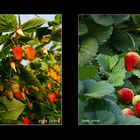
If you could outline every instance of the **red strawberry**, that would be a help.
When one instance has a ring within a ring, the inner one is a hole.
[[[138,117],[140,117],[140,102],[138,102],[134,107]]]
[[[30,121],[26,116],[22,121],[22,122],[24,125],[28,125],[30,122]]]
[[[132,90],[128,88],[123,88],[118,91],[116,92],[118,92],[118,96],[120,101],[125,104],[127,104],[131,103],[134,96],[134,94]]]
[[[12,48],[12,52],[15,58],[15,59],[20,61],[22,58],[22,48],[19,46],[15,46],[17,47]]]
[[[25,48],[24,52],[28,60],[33,61],[35,58],[35,51],[33,47],[31,46],[32,47]]]
[[[135,52],[130,52],[126,54],[125,59],[125,67],[127,71],[132,71],[140,62],[140,58],[139,54],[138,54]]]
[[[128,108],[124,108],[122,111],[124,115],[136,116],[135,115],[135,114],[132,110]]]
[[[19,92],[18,92],[14,94],[15,98],[17,99],[21,99],[22,98],[22,94]]]
[[[48,96],[49,101],[52,103],[54,103],[56,99],[56,94],[54,93],[49,93]]]

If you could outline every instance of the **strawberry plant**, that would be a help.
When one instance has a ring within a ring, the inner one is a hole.
[[[36,17],[22,23],[20,15],[6,14],[1,14],[0,17],[0,124],[21,124],[25,125],[34,124],[61,124],[61,111],[62,97],[61,84],[62,80],[61,67],[61,59],[62,49],[61,36],[62,32],[61,25],[61,15],[55,15],[55,19],[52,21],[47,21],[43,18],[36,15]]]
[[[78,51],[78,65],[79,69],[78,86],[78,120],[79,124],[88,124],[92,125],[103,124],[109,124],[113,125],[118,124],[140,124],[140,60],[140,15],[132,15],[128,14],[116,15],[118,14],[111,15],[107,14],[103,15],[93,14],[88,15],[79,15],[79,27],[78,34],[79,38]]]

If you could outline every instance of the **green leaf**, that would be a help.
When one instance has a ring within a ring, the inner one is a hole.
[[[61,24],[62,22],[62,15],[61,14],[58,14],[55,16],[55,20],[54,20],[56,23]]]
[[[83,120],[89,120],[93,122],[91,123],[98,124],[96,123],[103,124],[117,124],[123,117],[122,111],[121,110],[117,104],[113,101],[109,99],[93,99],[95,100],[90,100],[84,110],[85,111],[84,113]],[[85,124],[84,121],[83,124]]]
[[[42,88],[40,81],[29,71],[22,67],[20,69],[20,76],[23,81],[26,82],[27,85],[33,85],[39,87],[41,90]]]
[[[0,52],[0,59],[2,59],[6,58],[6,57],[9,53],[11,48],[13,45],[13,44],[9,37],[8,37],[4,40],[6,40],[4,43]],[[10,36],[13,34],[9,35]]]
[[[62,15],[61,14],[57,14],[55,17],[55,20],[51,21],[48,22],[48,25],[51,26],[56,26],[61,24],[62,22]]]
[[[91,16],[94,20],[96,22],[99,24],[103,25],[104,26],[109,26],[113,24],[116,24],[121,23],[129,18],[129,15],[91,15]]]
[[[124,63],[125,65],[124,61],[124,57],[119,57],[118,63],[117,63],[113,69],[114,70],[122,69],[125,70],[125,66]]]
[[[123,80],[125,79],[125,75],[126,71],[124,65],[124,58],[120,58],[117,64],[113,69],[111,73],[109,75],[108,82],[114,85],[115,87],[120,86],[124,84],[124,81]]]
[[[1,111],[0,113],[0,117],[2,117],[4,119],[17,120],[20,115],[23,111],[25,107],[25,106],[26,105],[21,102],[15,99],[14,99],[11,101],[9,101],[6,97],[2,97],[0,100],[0,102],[4,104],[7,108],[7,111]]]
[[[130,16],[127,14],[123,15],[123,14],[119,15],[111,15],[114,21],[115,26],[117,24],[119,24],[129,19]]]
[[[98,50],[98,44],[96,40],[91,38],[88,38],[84,40],[83,39],[80,45],[79,55],[78,53],[79,57],[79,58],[78,62],[80,67],[84,66],[89,60],[95,56]]]
[[[127,36],[129,35],[123,32],[117,31],[113,34],[112,39],[112,43],[115,48],[120,51],[125,52],[130,51],[136,46],[134,46],[131,38],[129,37],[131,36]]]
[[[120,86],[124,84],[124,81],[123,80],[125,79],[125,75],[126,71],[121,69],[117,69],[119,70],[113,70],[109,76],[108,81],[109,83],[114,85],[116,87]]]
[[[113,27],[111,26],[107,26],[109,27],[99,25],[95,23],[92,25],[92,29],[90,29],[89,35],[94,38],[98,41],[99,45],[101,45],[107,41],[110,37],[113,31]]]
[[[38,18],[33,18],[30,20],[29,20],[21,25],[22,30],[26,32],[32,32],[36,30],[47,21],[42,18],[40,18],[36,17]]]
[[[6,58],[6,57],[9,53],[11,46],[11,44],[9,44],[9,45],[5,47],[4,52],[2,49],[0,52],[0,59],[2,59]]]
[[[84,98],[90,99],[95,98],[102,98],[115,92],[115,90],[112,84],[110,84],[106,81],[103,81],[97,82],[91,79],[89,80],[84,80],[84,95],[83,93]]]
[[[7,35],[0,35],[0,44],[2,44],[7,37]]]
[[[17,120],[7,119],[6,119],[0,119],[0,124],[21,124],[23,123]]]
[[[111,56],[102,54],[99,54],[96,58],[101,70],[103,70],[107,72],[110,72],[116,64],[118,61],[118,55]]]
[[[5,104],[1,102],[0,103],[0,112],[4,112],[7,111],[7,108]]]
[[[61,42],[61,40],[60,29],[59,29],[57,30],[56,30],[52,32],[50,40],[57,41],[57,42]]]
[[[79,79],[78,84],[78,94],[80,94],[84,93],[84,81],[80,81]]]
[[[48,66],[45,62],[41,62],[41,65],[40,70],[45,71],[46,70],[47,71],[48,70]]]
[[[138,50],[140,45],[140,33],[131,33],[131,35],[134,40],[136,49]]]
[[[49,27],[42,27],[38,29],[37,28],[36,34],[36,38],[37,36],[40,41],[44,35],[46,35],[51,34],[52,30],[50,29],[47,28]]]
[[[84,22],[80,21],[79,24],[79,30],[78,35],[83,35],[87,33],[88,32],[88,28]]]
[[[96,22],[99,24],[106,26],[109,26],[113,24],[114,23],[113,19],[111,15],[96,15],[92,14],[91,16],[94,20]]]
[[[17,26],[17,19],[15,15],[11,14],[0,14],[0,32],[10,32],[15,30]]]
[[[102,54],[111,56],[116,55],[118,54],[118,50],[115,49],[111,43],[111,40],[108,40],[107,42],[99,46],[99,53]]]
[[[80,80],[89,79],[96,79],[97,76],[95,67],[81,67],[79,70],[79,78]]]
[[[102,111],[97,110],[93,110],[93,112],[86,112],[85,115],[86,119],[89,120],[89,125],[90,123],[93,124],[91,123],[96,124],[113,124],[115,121],[115,117],[112,112],[108,111],[100,110]]]
[[[125,116],[117,123],[121,125],[121,124],[126,125],[124,124],[129,125],[139,125],[140,123],[140,119],[135,117],[136,116]]]
[[[87,101],[84,101],[80,99],[78,99],[78,119],[79,125],[83,120],[84,116],[85,108],[88,104],[87,105]]]
[[[132,72],[132,74],[138,77],[139,79],[140,77],[140,72],[137,68],[137,71],[135,68]]]
[[[140,25],[140,15],[132,15],[132,17],[136,25],[137,24],[139,27]]]

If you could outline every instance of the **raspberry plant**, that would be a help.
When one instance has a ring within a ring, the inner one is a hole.
[[[24,125],[32,124],[61,124],[61,106],[62,100],[61,83],[62,79],[61,70],[61,54],[62,48],[61,37],[62,33],[61,24],[61,15],[56,15],[54,20],[49,22],[42,18],[38,16],[27,21],[21,24],[20,15],[6,14],[1,14],[0,17],[0,124],[26,124]],[[44,24],[47,23],[48,25]]]
[[[78,118],[79,124],[113,124],[140,124],[139,112],[139,99],[136,107],[132,103],[132,98],[130,104],[126,104],[120,101],[118,95],[118,91],[121,91],[120,96],[123,100],[127,100],[128,91],[124,91],[124,93],[119,89],[126,88],[131,89],[135,96],[140,94],[140,68],[140,62],[139,58],[140,50],[140,15],[132,15],[128,14],[122,15],[108,15],[110,14],[102,15],[98,15],[93,14],[89,15],[79,15],[79,29],[78,34],[79,38],[78,53],[78,65],[79,69],[78,90]],[[122,110],[127,110],[124,108],[131,109],[136,115],[128,115],[126,111],[124,114]]]

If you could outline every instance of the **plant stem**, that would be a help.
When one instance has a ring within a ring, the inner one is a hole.
[[[129,36],[132,41],[132,43],[135,49],[136,44],[135,46],[135,42],[133,38],[128,32],[124,31],[123,32]]]
[[[19,13],[18,15],[18,27],[22,26],[21,25],[21,21]]]

